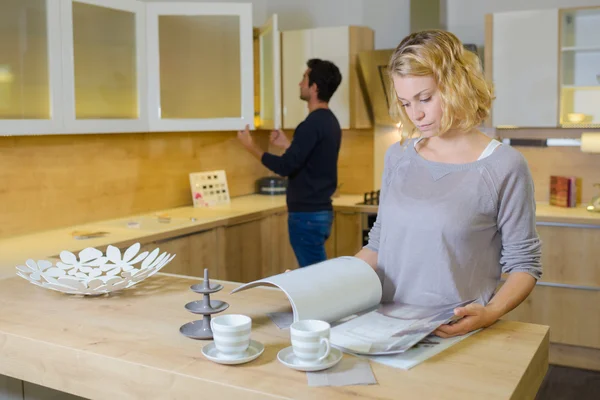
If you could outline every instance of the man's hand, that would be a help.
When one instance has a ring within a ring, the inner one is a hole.
[[[255,144],[249,130],[249,125],[246,125],[245,129],[238,131],[237,137],[241,144],[252,154],[259,160],[261,160],[264,152],[257,144]]]
[[[459,307],[454,310],[455,315],[462,318],[452,325],[442,325],[433,333],[442,338],[446,338],[456,336],[463,335],[469,332],[492,325],[498,318],[496,313],[477,303],[471,303],[464,307]]]
[[[238,131],[237,137],[244,147],[250,150],[253,146],[254,144],[253,139],[250,133],[249,129],[249,125],[246,125],[245,129],[243,130]]]
[[[279,129],[275,130],[273,130],[270,135],[270,142],[275,146],[282,149],[287,150],[291,144],[289,140],[283,131]]]

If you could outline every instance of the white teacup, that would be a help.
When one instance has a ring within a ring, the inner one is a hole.
[[[294,353],[300,363],[307,365],[311,365],[318,364],[327,358],[330,353],[330,344],[329,340],[330,332],[330,324],[324,321],[316,320],[304,320],[293,323],[290,327],[291,340]]]
[[[234,314],[230,314],[214,317],[211,321],[211,328],[213,333],[213,337],[215,345],[220,357],[228,359],[234,359],[243,357],[250,344],[251,327],[252,321],[250,317],[244,315]]]

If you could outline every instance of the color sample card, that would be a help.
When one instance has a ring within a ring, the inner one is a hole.
[[[215,171],[211,171],[194,173],[189,173],[193,203],[194,207],[207,207],[222,204],[229,204],[230,200],[229,191],[227,183],[226,174],[224,170],[219,170]]]

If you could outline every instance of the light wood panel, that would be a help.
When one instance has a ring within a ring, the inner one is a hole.
[[[600,157],[596,154],[582,153],[578,147],[547,147],[545,148],[520,146],[515,148],[523,154],[527,161],[532,174],[535,186],[535,197],[536,201],[549,202],[549,183],[551,175],[568,176],[576,176],[582,178],[582,200],[584,204],[588,204],[594,194],[596,195],[597,188],[592,187],[594,183],[600,183],[600,177],[598,173],[600,169]]]
[[[263,218],[252,221],[245,222],[230,226],[224,227],[224,252],[221,253],[222,257],[221,268],[218,275],[220,279],[238,282],[250,282],[261,278],[263,269],[264,262],[268,255],[264,253],[265,236],[268,229],[268,220]]]
[[[342,133],[342,139],[338,162],[338,178],[339,192],[343,194],[361,194],[374,189],[374,149],[373,130],[369,129],[362,130],[344,130]]]
[[[493,30],[494,32],[493,25],[493,14],[486,14],[484,19],[485,29],[484,59],[483,65],[485,78],[487,81],[493,83]],[[493,109],[491,109],[488,118],[484,121],[485,127],[490,128],[493,126],[492,120],[493,116]]]
[[[556,343],[550,343],[549,362],[551,364],[591,370],[600,371],[600,349],[575,346],[564,345]]]
[[[162,209],[192,204],[188,173],[223,168],[226,172],[231,196],[255,193],[255,180],[267,174],[267,170],[238,143],[235,132],[167,132],[162,133],[140,133],[134,134],[12,137],[0,137],[0,195],[2,199],[2,210],[0,214],[0,237],[7,237],[49,229],[120,217]],[[268,132],[258,131],[253,135],[263,148],[267,148]]]
[[[600,291],[560,288],[537,285],[527,299],[502,319],[524,321],[531,323],[541,324],[550,326],[550,338],[551,342],[575,346],[580,346],[600,349],[600,298]]]
[[[270,259],[268,268],[263,268],[263,277],[269,276],[281,273],[288,269],[294,269],[298,268],[298,263],[289,239],[288,222],[288,213],[277,213],[269,217],[270,239],[265,241],[267,249],[264,250]]]
[[[350,26],[349,55],[349,61],[350,65],[348,77],[343,77],[343,79],[349,79],[350,91],[349,105],[350,109],[350,123],[352,128],[360,129],[371,128],[372,125],[363,91],[362,91],[358,74],[358,53],[364,51],[374,50],[374,31],[367,27]]]
[[[600,229],[593,229],[549,226],[536,226],[542,242],[542,261],[543,271],[542,280],[555,283],[596,287],[600,289],[600,237]]]
[[[152,250],[158,247],[161,253],[165,251],[171,254],[176,254],[175,258],[161,271],[163,272],[189,276],[195,276],[202,277],[204,274],[204,269],[208,268],[209,277],[218,278],[219,255],[216,250],[217,248],[217,233],[216,229],[212,229],[206,231],[153,242],[142,247],[141,251]]]
[[[328,259],[335,258],[336,256],[336,236],[337,234],[335,220],[335,213],[334,215],[334,220],[331,227],[331,232],[329,237],[326,241],[325,243],[325,247],[326,255]]]
[[[335,213],[336,238],[335,241],[336,257],[345,256],[353,256],[360,250],[362,246],[361,213],[355,212],[345,212],[341,211]]]
[[[0,137],[0,196],[2,200],[0,215],[0,238],[114,218],[191,204],[188,173],[225,168],[231,196],[255,193],[255,180],[271,173],[242,148],[236,137],[236,132],[166,132],[121,134]],[[372,130],[351,130],[343,132],[338,170],[341,193],[359,194],[373,189],[373,141]],[[264,150],[268,148],[268,131],[256,131],[253,135]]]
[[[188,289],[193,280],[157,274],[132,288],[107,296],[79,298],[36,287],[18,277],[0,280],[0,316],[0,359],[16,362],[0,362],[0,373],[80,396],[98,399],[143,399],[190,398],[202,393],[203,398],[239,399],[293,398],[310,400],[355,398],[368,399],[397,399],[400,392],[407,398],[439,399],[532,399],[539,387],[547,368],[548,352],[548,327],[505,321],[501,321],[453,346],[410,371],[402,371],[375,363],[370,363],[378,385],[334,387],[308,387],[305,374],[283,367],[277,360],[277,352],[290,345],[289,332],[278,329],[264,313],[289,310],[289,303],[282,291],[257,288],[231,295],[230,291],[238,285],[228,283],[215,297],[231,304],[226,313],[242,313],[253,319],[252,338],[265,344],[265,351],[256,361],[236,367],[215,364],[203,357],[199,349],[207,342],[186,339],[177,331],[182,324],[196,318],[182,307],[198,297]],[[463,384],[465,377],[477,377]]]

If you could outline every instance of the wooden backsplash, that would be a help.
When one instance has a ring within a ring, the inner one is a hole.
[[[582,200],[583,204],[588,204],[592,197],[597,194],[598,189],[593,187],[593,184],[600,183],[600,154],[582,153],[579,147],[548,147],[544,148],[530,147],[515,147],[523,154],[528,162],[533,178],[535,186],[535,196],[537,201],[545,202],[549,202],[549,181],[551,175],[582,177]]]
[[[231,196],[255,193],[255,180],[269,174],[268,170],[243,149],[237,141],[235,132],[163,132],[159,133],[0,137],[0,238],[134,214],[192,204],[187,173],[218,169],[226,170]],[[344,131],[340,154],[339,173],[342,193],[361,193],[372,189],[373,141],[372,130]],[[256,131],[254,136],[265,150],[268,144],[268,131]]]

